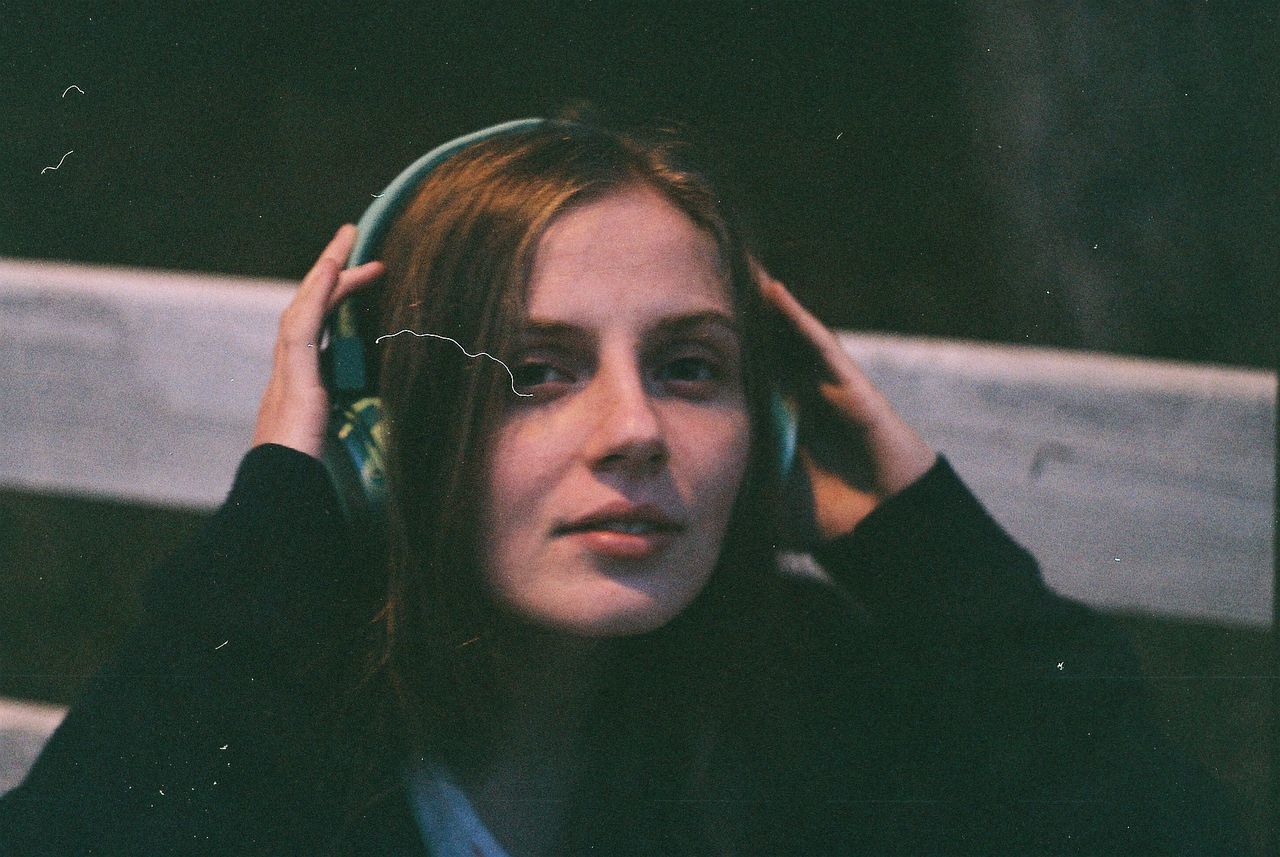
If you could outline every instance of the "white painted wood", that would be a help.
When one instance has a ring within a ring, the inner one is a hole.
[[[0,795],[18,786],[52,733],[65,715],[66,710],[60,707],[12,699],[0,698]]]
[[[845,334],[841,342],[910,422],[946,456],[1001,523],[1040,560],[1046,580],[1057,590],[1090,604],[1126,612],[1183,617],[1263,628],[1272,623],[1276,384],[1275,373],[1026,347]]]
[[[1024,347],[863,334],[842,334],[842,343],[923,435],[946,455],[1002,523],[1040,559],[1047,579],[1057,590],[1103,608],[1259,627],[1271,624],[1276,375],[1266,372]],[[0,487],[208,510],[220,502],[250,439],[259,396],[266,381],[277,317],[292,293],[293,283],[193,274],[0,260],[0,456]]]
[[[249,446],[258,400],[266,383],[277,320],[293,289],[286,283],[195,274],[0,260],[0,409],[0,485],[10,488],[193,509],[210,509],[225,495],[239,458]]]

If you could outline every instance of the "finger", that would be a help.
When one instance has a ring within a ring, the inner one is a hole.
[[[321,253],[312,267],[303,278],[300,285],[300,291],[311,291],[318,285],[331,285],[329,272],[335,269],[340,270],[344,267],[352,249],[357,235],[356,227],[350,223],[340,227]]]
[[[292,338],[315,339],[324,316],[332,304],[334,292],[343,287],[344,276],[353,277],[355,286],[367,284],[375,272],[380,272],[381,264],[367,263],[348,272],[342,271],[357,236],[356,226],[344,224],[325,248],[311,269],[303,279],[291,303],[282,319],[282,333],[287,319]]]
[[[827,402],[856,420],[867,420],[887,407],[887,400],[844,349],[835,334],[801,304],[782,283],[764,273],[767,279],[762,286],[766,297],[816,349],[836,382],[819,384],[819,392]]]
[[[354,246],[358,231],[355,225],[347,223],[340,227],[321,253],[321,258],[328,258],[334,260],[340,268],[345,265],[351,251]]]
[[[833,333],[815,316],[806,309],[780,282],[769,277],[766,272],[766,279],[762,281],[762,294],[818,351],[830,368],[834,370],[850,360]]]
[[[350,295],[378,280],[385,272],[385,266],[379,261],[371,261],[357,267],[339,272],[333,269],[334,260],[330,257],[321,260],[310,293],[304,298],[300,293],[281,319],[280,343],[294,351],[300,348],[314,349],[319,339],[324,317]],[[308,364],[312,358],[312,354],[301,354],[300,358]]]
[[[325,314],[331,311],[344,300],[352,294],[368,286],[382,277],[385,272],[385,266],[379,261],[371,261],[351,269],[343,270],[338,277],[338,283],[329,296],[326,303]]]
[[[752,275],[763,291],[767,283],[776,282],[774,279],[754,255],[748,254],[747,258]]]
[[[281,316],[280,323],[280,334],[282,339],[309,341],[314,337],[314,331],[318,329],[328,298],[336,286],[339,278],[338,264],[331,257],[321,256],[305,277]]]

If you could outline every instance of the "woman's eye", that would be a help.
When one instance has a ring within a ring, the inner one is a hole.
[[[721,376],[718,367],[707,359],[699,357],[683,357],[666,363],[660,373],[662,380],[680,382],[705,383],[715,381]]]
[[[513,372],[515,384],[518,389],[522,389],[557,383],[566,383],[572,380],[570,376],[553,365],[549,363],[530,361],[516,366]]]

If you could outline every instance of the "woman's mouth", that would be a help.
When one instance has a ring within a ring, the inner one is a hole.
[[[675,539],[676,531],[669,529],[657,529],[648,525],[629,522],[607,522],[587,528],[567,530],[562,535],[595,554],[612,559],[641,560],[655,555],[667,547]]]
[[[634,504],[623,501],[612,503],[574,521],[557,528],[557,535],[572,539],[581,546],[598,555],[613,559],[639,560],[649,558],[666,548],[684,528],[677,518],[652,504]]]

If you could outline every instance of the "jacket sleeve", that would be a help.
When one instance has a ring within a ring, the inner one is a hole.
[[[297,766],[297,742],[306,740],[325,695],[324,656],[352,602],[347,538],[334,496],[319,462],[301,452],[271,444],[253,448],[242,461],[227,500],[195,536],[151,575],[143,618],[116,654],[90,682],[21,785],[0,802],[0,848],[4,854],[99,854],[188,853],[215,847],[216,830],[248,831],[272,813],[287,816],[292,807],[264,802],[264,787],[271,782],[279,794],[305,793],[306,770]],[[252,851],[252,841],[240,841],[234,853]]]
[[[1095,610],[1055,594],[1043,582],[1035,559],[1005,533],[941,458],[921,479],[877,508],[849,535],[822,547],[814,556],[869,615],[878,643],[873,685],[861,685],[860,694],[876,694],[883,733],[894,737],[884,757],[889,789],[895,800],[920,801],[934,823],[942,853],[1227,855],[1247,852],[1220,791],[1203,770],[1172,748],[1160,734],[1147,708],[1139,666],[1123,630]]]

